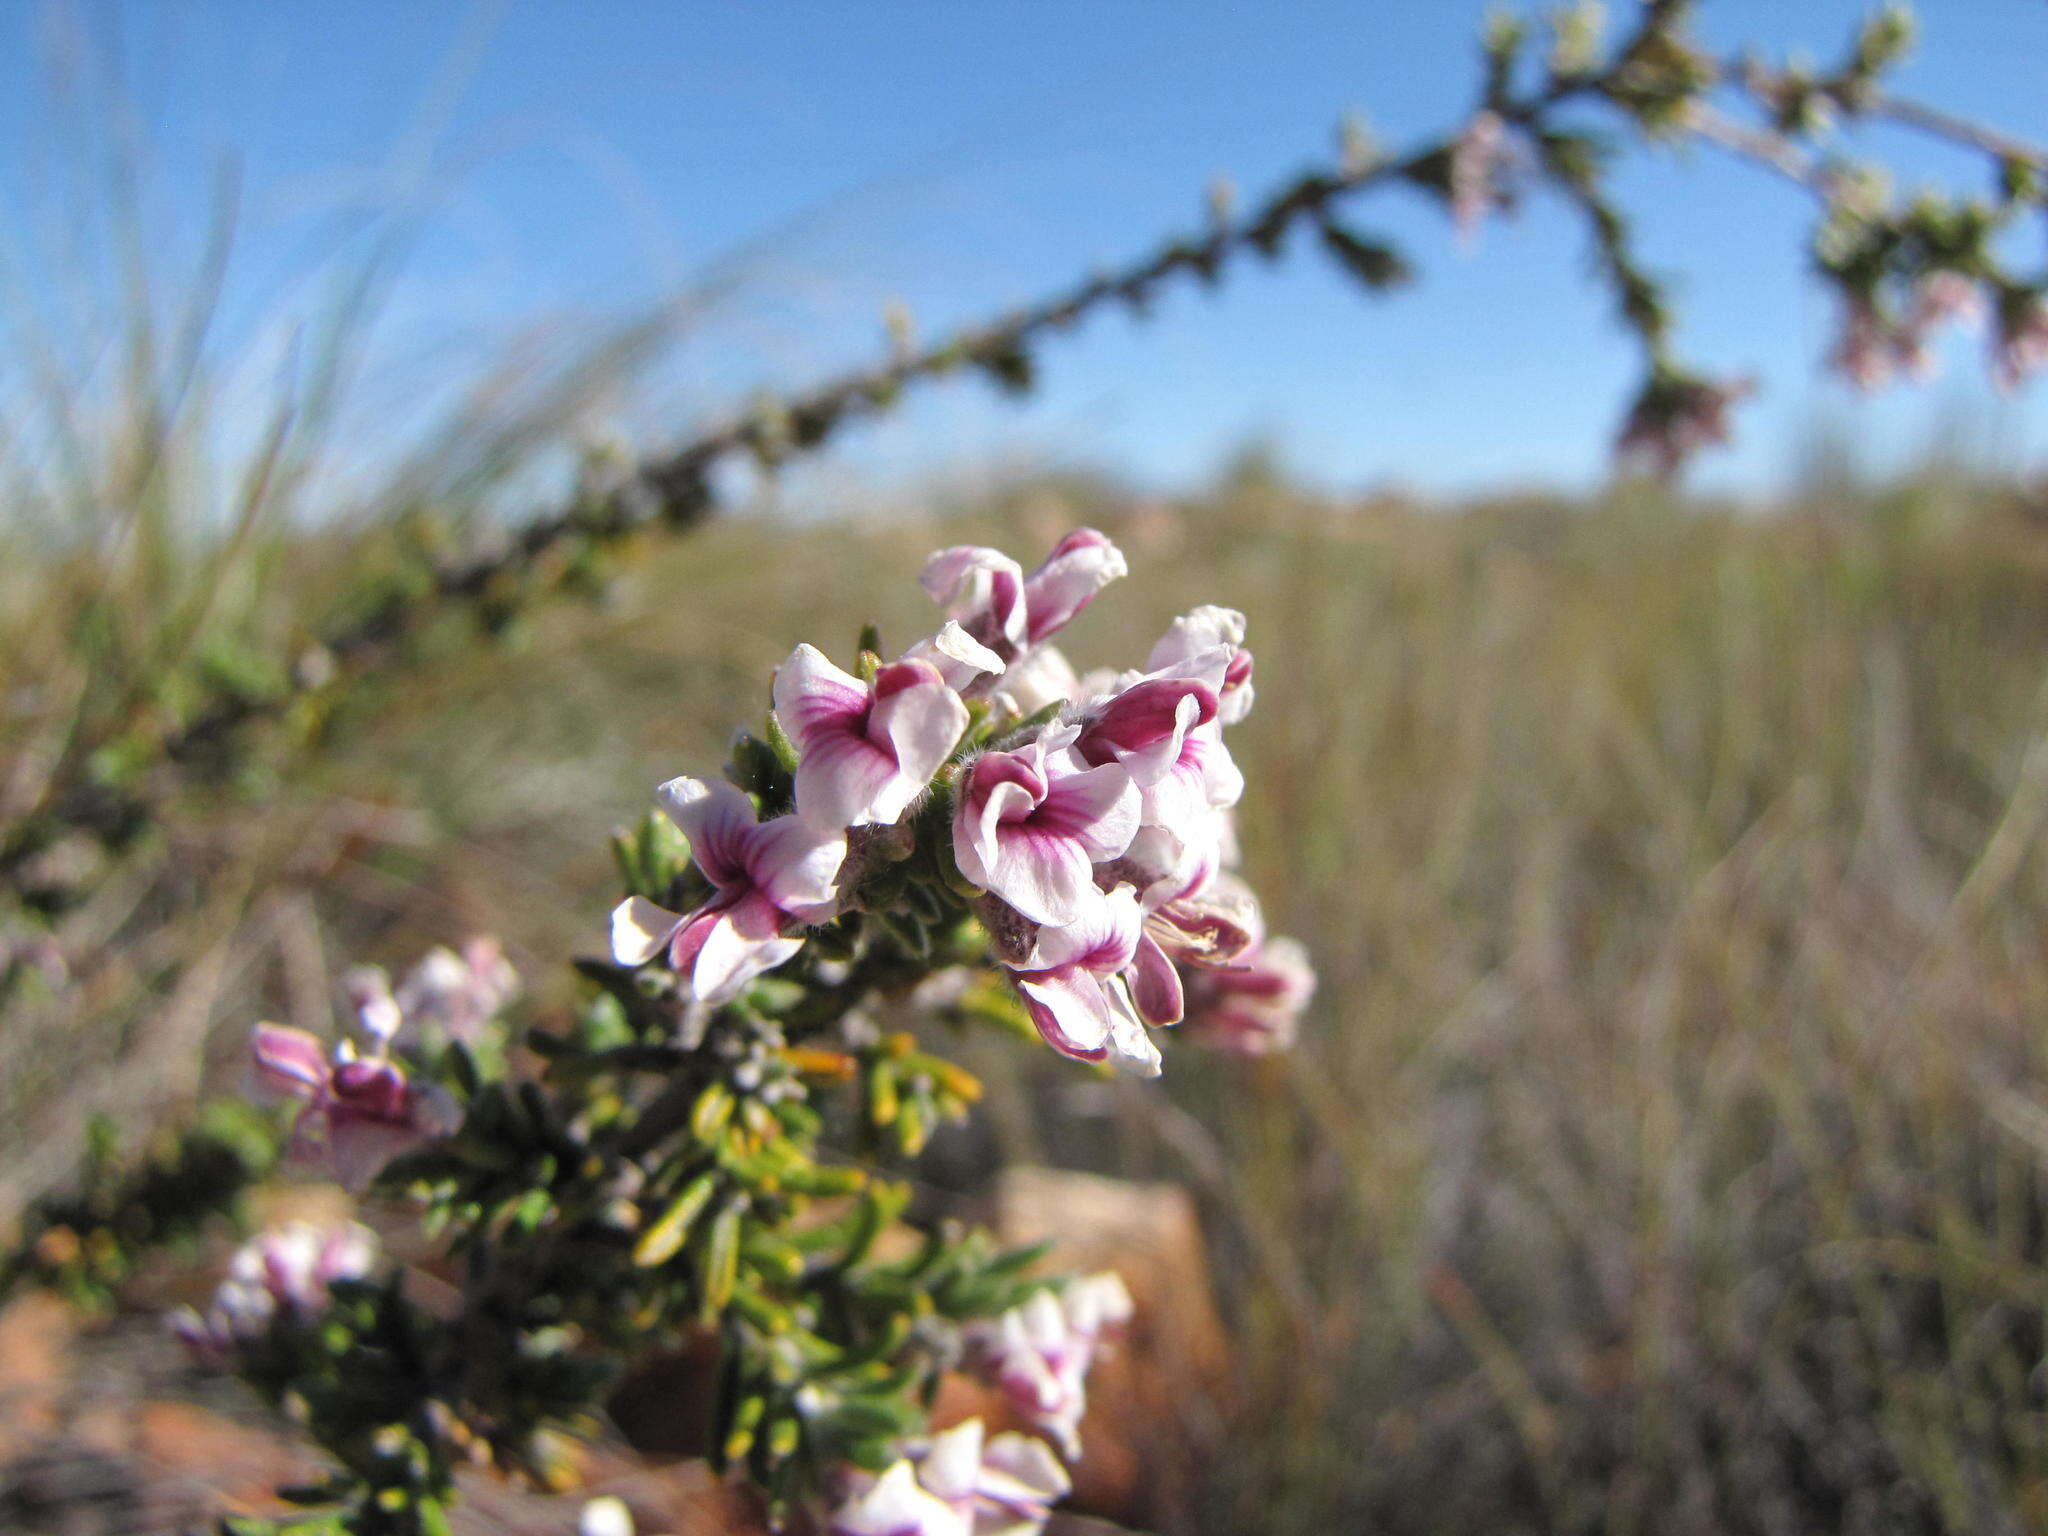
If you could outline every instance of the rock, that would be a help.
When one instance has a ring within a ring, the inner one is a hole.
[[[679,1348],[655,1352],[638,1361],[615,1388],[606,1408],[609,1416],[629,1445],[652,1458],[704,1457],[711,1451],[715,1428],[715,1410],[721,1361],[718,1335],[707,1329],[698,1331]]]
[[[67,1374],[66,1354],[77,1327],[71,1310],[53,1296],[31,1292],[0,1312],[0,1461],[24,1454],[41,1438],[57,1429],[59,1396]]]

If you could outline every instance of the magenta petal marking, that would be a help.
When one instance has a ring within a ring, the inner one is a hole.
[[[1085,756],[1092,747],[1128,752],[1137,751],[1217,718],[1218,703],[1216,694],[1204,684],[1191,679],[1151,679],[1139,682],[1115,697],[1083,732],[1079,745]],[[1183,701],[1192,699],[1197,707],[1191,719],[1182,710]],[[1090,761],[1107,760],[1092,755]]]
[[[1066,535],[1024,584],[1023,603],[1027,618],[1026,639],[1036,644],[1071,621],[1107,583],[1126,574],[1127,567],[1121,552],[1101,533],[1085,526]]]
[[[266,1090],[284,1096],[308,1100],[319,1098],[326,1092],[331,1070],[326,1052],[321,1042],[308,1032],[282,1025],[261,1022],[252,1030],[250,1044],[257,1080]]]
[[[1184,991],[1177,969],[1155,941],[1148,935],[1141,937],[1135,949],[1129,977],[1133,1002],[1144,1021],[1152,1026],[1170,1026],[1180,1021],[1185,1011]]]
[[[757,819],[751,800],[730,783],[682,777],[663,784],[656,792],[659,805],[690,841],[693,858],[708,880],[722,888],[743,877],[743,866],[749,836]]]
[[[1018,978],[1016,983],[1035,1028],[1054,1050],[1076,1059],[1101,1062],[1108,1054],[1107,1006],[1093,977],[1049,974]],[[1075,1025],[1089,1032],[1077,1035]]]

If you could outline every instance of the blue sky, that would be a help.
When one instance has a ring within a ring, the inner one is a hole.
[[[311,303],[306,276],[338,216],[411,198],[426,221],[373,339],[369,395],[388,419],[405,419],[432,380],[492,355],[535,320],[555,320],[547,346],[656,303],[714,269],[736,278],[619,427],[637,441],[656,442],[763,384],[798,384],[874,354],[885,302],[905,301],[925,333],[1032,296],[1202,218],[1204,187],[1221,174],[1250,194],[1326,152],[1341,115],[1360,110],[1389,142],[1442,128],[1468,101],[1480,5],[1458,0],[1227,5],[1190,0],[845,0],[841,3],[506,4],[108,3],[65,11],[23,3],[0,10],[8,130],[0,177],[18,231],[45,223],[77,125],[50,82],[73,37],[120,79],[143,135],[151,247],[173,272],[198,249],[213,170],[230,151],[243,165],[244,208],[222,345]],[[1164,486],[1187,483],[1254,436],[1333,489],[1398,484],[1443,491],[1597,479],[1634,364],[1582,273],[1580,235],[1557,209],[1535,206],[1460,253],[1435,211],[1398,196],[1360,221],[1399,236],[1424,278],[1390,300],[1366,301],[1305,245],[1278,267],[1246,269],[1219,292],[1179,291],[1145,325],[1106,315],[1043,353],[1043,390],[1021,410],[972,383],[928,395],[835,460],[838,483],[884,484],[937,467],[958,478],[1021,462],[1107,466]],[[1627,173],[1652,264],[1679,274],[1691,356],[1762,380],[1738,446],[1704,467],[1704,484],[1763,490],[1786,474],[1817,420],[1834,421],[1878,464],[1960,428],[2010,459],[2038,463],[2048,448],[2048,394],[2002,403],[1979,383],[1974,345],[1960,339],[1940,382],[1860,402],[1817,371],[1834,322],[1829,302],[1802,274],[1802,205],[1793,192],[1700,154]],[[1902,80],[1918,93],[2048,137],[2048,5],[2041,0],[1925,0],[1922,45]],[[1866,7],[1834,1],[1707,0],[1704,24],[1718,42],[1835,49]],[[33,274],[63,258],[17,234],[13,263]],[[1956,160],[1910,153],[1912,174],[1958,170]]]

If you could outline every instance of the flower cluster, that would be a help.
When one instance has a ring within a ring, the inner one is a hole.
[[[1829,362],[1854,387],[1867,392],[1879,390],[1899,376],[1925,381],[1935,373],[1934,341],[1949,326],[1979,324],[1987,309],[1977,283],[1957,271],[1936,269],[1915,280],[1898,314],[1886,314],[1874,292],[1853,292],[1844,297],[1842,325]]]
[[[1111,1271],[1072,1280],[1061,1291],[1041,1290],[996,1319],[966,1328],[962,1341],[971,1364],[1000,1390],[1022,1418],[1053,1439],[1068,1459],[1080,1456],[1079,1426],[1086,1409],[1085,1379],[1103,1340],[1125,1326],[1133,1314],[1132,1301],[1120,1278]]]
[[[1097,530],[1070,532],[1031,573],[997,549],[961,545],[932,554],[920,579],[945,614],[944,627],[891,662],[866,649],[853,673],[801,644],[774,677],[774,723],[790,780],[787,813],[763,816],[768,804],[730,784],[678,777],[657,792],[660,807],[689,840],[698,878],[695,903],[678,911],[637,895],[612,914],[613,958],[635,968],[664,955],[686,1005],[722,1005],[800,952],[805,931],[878,903],[866,882],[878,864],[911,863],[921,835],[940,838],[938,884],[972,897],[973,910],[1039,1034],[1063,1055],[1156,1073],[1161,1057],[1148,1032],[1184,1017],[1188,974],[1235,965],[1261,938],[1256,899],[1226,868],[1235,846],[1229,817],[1245,786],[1223,737],[1252,707],[1252,661],[1241,613],[1206,605],[1175,621],[1137,670],[1078,673],[1051,640],[1127,567],[1122,553]]]
[[[431,950],[407,975],[393,995],[401,1020],[423,1029],[438,1030],[443,1038],[474,1043],[483,1037],[487,1024],[518,995],[522,984],[497,938],[485,935],[471,938],[458,951],[444,946]]]
[[[401,1031],[437,1035],[441,1041],[477,1042],[487,1023],[519,992],[519,981],[495,939],[482,937],[469,941],[460,953],[443,947],[433,950],[393,989],[381,968],[357,966],[344,975],[343,986],[361,1041],[345,1037],[329,1046],[305,1030],[268,1022],[256,1024],[249,1040],[256,1081],[269,1094],[301,1103],[293,1140],[297,1151],[322,1158],[339,1181],[355,1189],[365,1185],[391,1158],[448,1127],[450,1109],[433,1087],[420,1081],[391,1051]]]
[[[888,660],[870,627],[847,668],[801,644],[775,673],[764,730],[738,736],[722,776],[670,779],[651,814],[614,840],[626,894],[610,915],[610,960],[579,963],[589,994],[570,1018],[540,1021],[514,1056],[487,1027],[518,986],[495,944],[436,951],[398,985],[368,968],[343,978],[353,1026],[339,1043],[270,1023],[251,1039],[260,1083],[299,1104],[293,1139],[353,1185],[413,1199],[464,1278],[458,1295],[416,1300],[403,1267],[370,1284],[360,1248],[275,1239],[242,1261],[212,1313],[183,1325],[278,1402],[296,1403],[340,1469],[324,1489],[352,1536],[421,1536],[454,1497],[456,1469],[476,1460],[551,1481],[562,1427],[588,1422],[622,1358],[711,1329],[720,1349],[710,1455],[763,1491],[775,1519],[854,1536],[1026,1536],[1040,1530],[1079,1456],[1088,1370],[1133,1309],[1114,1274],[1062,1281],[1028,1273],[1040,1254],[954,1221],[898,1243],[913,1192],[853,1158],[918,1155],[940,1123],[964,1117],[983,1086],[925,1041],[927,1024],[986,1021],[1042,1038],[1065,1056],[1158,1072],[1154,1030],[1188,1019],[1203,1037],[1246,1054],[1284,1045],[1312,985],[1299,945],[1267,937],[1256,898],[1236,873],[1232,813],[1246,786],[1224,737],[1253,707],[1253,666],[1241,613],[1199,606],[1173,622],[1134,669],[1078,673],[1054,639],[1126,565],[1102,533],[1077,529],[1030,572],[995,549],[959,545],[929,558],[922,584],[944,611],[933,632]],[[979,1376],[1016,1427],[991,1436],[979,1420],[933,1432],[931,1408],[952,1372]],[[271,1326],[318,1312],[318,1327]]]
[[[1316,978],[1305,948],[1294,939],[1278,937],[1263,941],[1242,954],[1234,967],[1209,969],[1198,978],[1189,998],[1190,1026],[1202,1039],[1241,1056],[1262,1056],[1291,1047],[1299,1019],[1315,991]]]
[[[1864,392],[1877,392],[1901,378],[1925,381],[1937,372],[1935,343],[1950,328],[1981,330],[1987,338],[1987,369],[1996,388],[2014,392],[2048,365],[2048,304],[2038,283],[2020,280],[2003,267],[1995,236],[2030,200],[2020,185],[2008,185],[2006,201],[1996,207],[1923,196],[1901,210],[1887,207],[1881,183],[1845,175],[1830,181],[1830,216],[1815,239],[1820,268],[1837,285],[1841,321],[1827,362],[1847,383]]]
[[[379,1256],[375,1235],[354,1222],[324,1226],[292,1221],[261,1233],[237,1250],[205,1313],[186,1307],[172,1314],[168,1322],[172,1332],[204,1359],[225,1363],[263,1338],[280,1319],[307,1321],[324,1309],[332,1282],[367,1277]]]
[[[1616,440],[1616,455],[1623,463],[1640,464],[1661,479],[1670,479],[1702,449],[1726,443],[1731,435],[1730,414],[1755,388],[1749,378],[1721,379],[1668,370],[1654,375],[1632,407]]]
[[[846,1491],[830,1515],[831,1536],[1035,1536],[1070,1485],[1066,1472],[1042,1441],[1013,1432],[988,1437],[980,1420],[972,1419],[906,1449],[906,1454],[878,1475],[851,1470],[845,1475]]]
[[[1488,214],[1510,204],[1513,178],[1520,166],[1500,115],[1489,108],[1476,113],[1452,143],[1446,175],[1446,197],[1458,240],[1468,248],[1476,244],[1480,226]]]

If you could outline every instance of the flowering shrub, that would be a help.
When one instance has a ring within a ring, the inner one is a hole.
[[[1202,1036],[1241,1052],[1283,1045],[1312,985],[1300,946],[1265,937],[1253,893],[1232,873],[1231,811],[1245,787],[1225,740],[1254,700],[1243,616],[1207,606],[1178,619],[1136,670],[1078,673],[1054,645],[1057,632],[1126,568],[1110,540],[1082,528],[1029,573],[997,550],[959,546],[931,556],[922,582],[944,612],[935,633],[888,661],[871,629],[845,668],[804,644],[778,669],[763,733],[739,737],[723,778],[676,777],[656,791],[658,811],[615,842],[626,891],[611,917],[609,959],[581,962],[591,992],[567,1029],[529,1031],[530,1064],[490,1029],[518,988],[495,947],[435,952],[395,990],[380,972],[350,972],[351,1036],[336,1043],[267,1023],[251,1036],[258,1084],[298,1108],[292,1146],[342,1180],[412,1201],[460,1279],[459,1301],[428,1307],[357,1229],[272,1231],[243,1248],[212,1306],[174,1324],[208,1359],[229,1362],[294,1411],[338,1464],[331,1482],[297,1493],[329,1528],[367,1535],[439,1529],[458,1465],[484,1461],[547,1483],[559,1476],[560,1435],[584,1422],[621,1364],[695,1329],[721,1344],[713,1459],[754,1481],[778,1518],[856,1536],[1036,1530],[1069,1484],[1092,1362],[1131,1315],[1131,1300],[1113,1273],[1063,1281],[1034,1273],[1037,1250],[1002,1251],[987,1232],[948,1222],[883,1245],[909,1198],[874,1162],[917,1154],[940,1123],[965,1116],[981,1085],[929,1044],[935,1027],[1002,1024],[1073,1059],[1149,1075],[1161,1070],[1160,1033],[1194,1010]],[[947,1372],[983,1379],[1016,1425],[991,1435],[977,1419],[935,1431],[927,1415]]]

